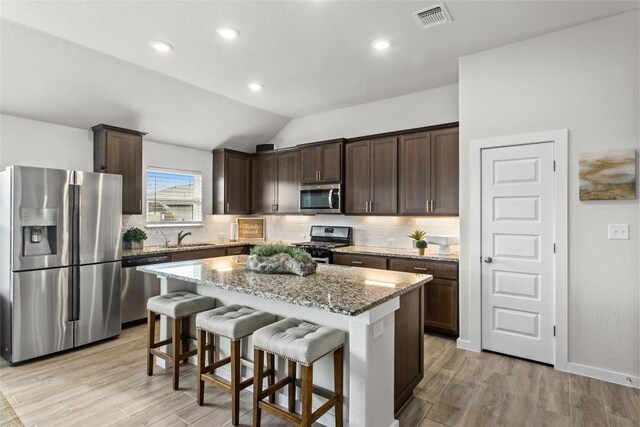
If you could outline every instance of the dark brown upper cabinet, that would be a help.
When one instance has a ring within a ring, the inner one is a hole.
[[[122,175],[122,213],[131,215],[142,214],[143,195],[142,186],[142,151],[143,137],[147,133],[101,124],[92,127],[94,134],[94,172],[117,174]]]
[[[299,212],[300,162],[300,154],[299,149],[275,154],[257,155],[251,159],[251,213],[270,214],[294,214]]]
[[[256,213],[260,214],[273,213],[275,210],[275,193],[277,174],[277,159],[276,155],[261,155],[251,158],[251,213]]]
[[[398,159],[397,150],[398,144],[396,136],[365,141],[352,142],[346,145],[346,179],[345,186],[346,214],[396,214],[398,210],[397,198],[398,180]]]
[[[343,139],[339,139],[310,145],[300,149],[300,183],[305,184],[328,183],[338,183],[342,181],[342,159]]]
[[[213,151],[213,214],[248,214],[250,211],[250,198],[251,194],[250,181],[250,173],[251,167],[249,154],[227,149],[218,149]]]
[[[458,215],[459,154],[458,127],[425,132],[421,132],[399,136],[399,213],[403,214],[426,215]]]

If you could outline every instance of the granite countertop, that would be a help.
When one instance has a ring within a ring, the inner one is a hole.
[[[424,260],[459,262],[459,253],[455,252],[450,255],[439,255],[435,249],[426,249],[425,255],[418,255],[417,249],[394,248],[386,247],[358,246],[349,246],[334,249],[333,252],[336,253],[355,254],[405,258]]]
[[[169,253],[209,249],[233,247],[266,243],[271,243],[276,241],[267,241],[260,239],[242,239],[238,241],[221,240],[208,242],[188,243],[178,246],[170,246],[168,247],[160,245],[154,246],[146,246],[141,249],[123,249],[121,257],[126,258],[149,255],[165,254]]]
[[[304,277],[281,274],[259,274],[246,269],[246,256],[229,256],[223,257],[136,267],[140,271],[165,277],[247,294],[269,299],[275,299],[294,304],[349,316],[356,316],[424,284],[431,280],[432,276],[428,275],[323,264],[318,265],[316,274]]]

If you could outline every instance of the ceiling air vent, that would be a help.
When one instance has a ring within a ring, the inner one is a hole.
[[[441,3],[418,11],[413,13],[413,14],[417,19],[420,24],[424,29],[428,29],[441,24],[445,23],[452,22],[452,19],[449,13],[444,4],[445,3]]]

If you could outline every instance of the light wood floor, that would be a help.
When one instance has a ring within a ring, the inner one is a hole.
[[[153,377],[146,377],[145,360],[145,325],[124,330],[119,338],[73,352],[10,368],[4,361],[0,366],[0,388],[25,426],[225,426],[230,425],[230,396],[208,385],[205,395],[205,407],[197,406],[195,398],[195,368],[190,365],[182,365],[181,391],[172,391],[170,372],[157,368]],[[454,341],[428,335],[425,339],[425,377],[401,415],[401,426],[480,426],[484,425],[517,426],[639,426],[640,394],[637,390],[559,372],[545,366],[488,353],[474,353],[456,349]],[[241,425],[251,425],[251,393],[243,391]],[[264,413],[263,425],[272,427],[288,425]]]

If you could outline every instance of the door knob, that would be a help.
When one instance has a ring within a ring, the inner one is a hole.
[[[488,264],[493,262],[493,259],[490,257],[485,257],[484,260],[485,263],[489,263]]]

